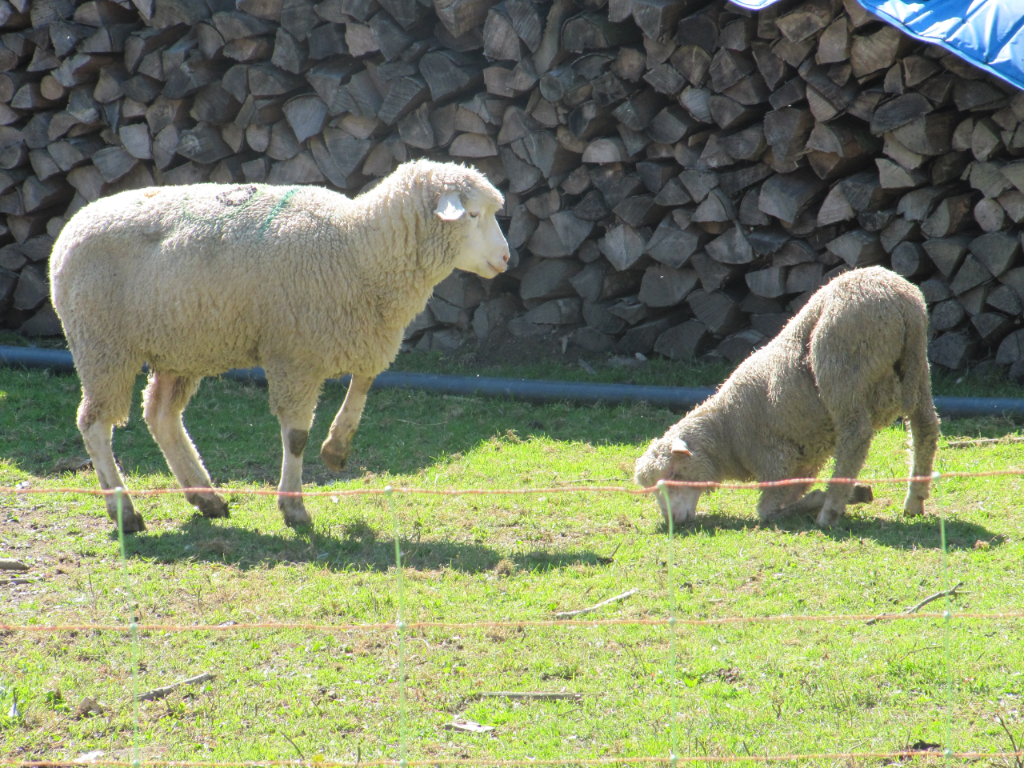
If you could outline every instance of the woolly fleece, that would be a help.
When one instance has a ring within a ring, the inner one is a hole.
[[[635,465],[635,481],[647,488],[662,480],[721,482],[726,480],[769,481],[816,476],[830,457],[837,458],[833,477],[856,478],[866,458],[872,434],[900,416],[909,417],[913,440],[913,476],[930,476],[939,434],[939,422],[932,402],[927,354],[927,313],[920,290],[890,270],[874,267],[848,271],[817,291],[775,339],[745,360],[713,397],[693,410],[653,443]],[[795,511],[821,509],[817,522],[824,527],[834,525],[845,509],[852,485],[834,483],[823,496],[819,491],[804,497],[806,484],[763,490],[757,508],[762,521]],[[669,493],[673,521],[681,525],[694,517],[700,489],[671,487]],[[927,482],[911,483],[904,508],[907,514],[921,514],[929,491]],[[667,504],[658,493],[663,515]]]
[[[283,432],[308,430],[322,383],[326,378],[349,372],[367,382],[390,365],[399,350],[404,328],[425,306],[434,286],[464,261],[470,228],[493,225],[504,251],[472,269],[489,278],[504,270],[508,249],[492,216],[504,204],[501,194],[476,170],[453,164],[419,161],[402,165],[376,187],[354,199],[318,187],[208,184],[133,190],[96,201],[73,216],[56,241],[50,263],[53,304],[61,319],[84,389],[78,420],[91,455],[89,427],[126,423],[133,383],[144,361],[172,390],[161,394],[153,377],[147,394],[178,415],[203,377],[239,367],[263,366],[267,374],[271,410],[281,421]],[[453,195],[475,213],[448,221],[435,209],[443,196]],[[283,434],[286,454],[305,440]],[[150,427],[173,468],[172,456],[151,422]],[[104,477],[94,455],[102,485],[120,478]],[[227,513],[212,501],[211,514]],[[183,484],[198,479],[186,470]]]

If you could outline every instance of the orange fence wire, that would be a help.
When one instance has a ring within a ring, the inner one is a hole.
[[[952,479],[991,477],[1024,476],[1024,469],[1008,469],[979,472],[937,472],[932,475],[882,478],[791,478],[782,480],[757,482],[663,481],[666,486],[696,488],[704,490],[761,490],[769,488],[824,483],[871,485],[901,484]],[[491,495],[526,495],[556,493],[621,493],[631,495],[647,495],[656,492],[656,486],[642,488],[608,485],[567,485],[516,489],[436,489],[409,487],[389,487],[391,492],[398,494],[448,496]],[[204,488],[181,488],[122,490],[129,495],[139,497],[205,492],[216,492],[224,494],[313,498],[330,497],[346,497],[368,495],[386,495],[389,488],[342,489],[325,491],[282,492],[275,489],[253,489],[220,487]],[[113,496],[118,490],[108,489],[69,487],[50,488],[14,487],[0,487],[0,494],[8,493],[20,495],[43,494],[80,494],[98,496]]]
[[[0,632],[52,633],[78,631],[128,632],[135,630],[142,632],[225,632],[260,629],[271,630],[298,630],[332,632],[363,632],[423,629],[497,629],[569,627],[588,628],[608,626],[709,626],[739,624],[812,623],[837,623],[851,621],[881,621],[943,619],[947,618],[944,612],[916,612],[891,614],[845,614],[823,615],[806,614],[767,616],[743,616],[702,619],[589,619],[582,618],[465,622],[437,622],[429,621],[373,624],[327,624],[292,622],[258,622],[215,625],[139,624],[133,625],[88,624],[38,625],[14,625],[0,623]],[[1024,619],[1024,611],[1005,612],[957,612],[954,618],[977,620],[1001,620]]]
[[[950,752],[908,749],[889,752],[859,752],[758,755],[682,756],[645,756],[626,758],[575,758],[560,760],[523,758],[519,759],[482,758],[434,758],[419,760],[359,760],[339,761],[323,759],[251,761],[178,761],[148,760],[132,761],[95,759],[82,764],[71,761],[14,761],[0,760],[0,766],[16,766],[20,768],[77,768],[82,765],[101,766],[112,768],[132,768],[136,766],[165,766],[169,768],[284,768],[288,767],[317,768],[377,768],[406,766],[413,768],[444,765],[461,766],[493,766],[503,768],[507,766],[599,766],[636,764],[717,763],[727,764],[740,762],[769,763],[813,760],[926,758],[932,760],[944,760],[951,758],[974,760],[1024,757],[1024,751],[988,752]]]

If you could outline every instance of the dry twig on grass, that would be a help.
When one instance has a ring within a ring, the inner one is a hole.
[[[474,733],[489,733],[495,730],[494,726],[484,725],[465,718],[455,718],[452,722],[446,724],[442,727],[446,730]]]
[[[215,675],[211,673],[203,673],[199,675],[139,694],[136,698],[137,701],[157,700],[163,698],[178,688],[187,685],[194,685],[214,679]]]
[[[947,443],[945,447],[954,449],[976,447],[1002,445],[1009,444],[1024,443],[1024,437],[1016,436],[1006,436],[998,438],[980,438],[955,441]]]
[[[638,589],[631,589],[621,594],[613,597],[596,604],[590,607],[573,611],[561,612],[555,614],[555,619],[571,618],[593,612],[607,605],[624,600],[637,593]]]
[[[1022,750],[1018,748],[1018,745],[1013,734],[1010,730],[1001,714],[998,717],[999,723],[1009,739],[1012,748],[1012,752],[1016,768],[1024,768],[1024,760],[1019,756]]]
[[[896,616],[911,614],[916,612],[926,605],[936,600],[946,596],[952,596],[956,594],[958,588],[962,586],[964,582],[960,581],[950,589],[936,593],[926,598],[917,604],[904,610],[901,614],[882,614],[867,621],[866,624],[871,625],[888,618],[892,618]]]
[[[583,695],[575,692],[525,692],[498,691],[494,692],[480,692],[471,697],[475,699],[490,698],[503,698],[522,701],[527,700],[579,700]]]

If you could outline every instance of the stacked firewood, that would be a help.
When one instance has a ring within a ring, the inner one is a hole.
[[[126,188],[195,182],[318,184],[357,194],[407,159],[422,156],[473,163],[504,191],[513,269],[490,283],[458,272],[439,286],[427,309],[406,332],[409,348],[450,349],[501,329],[521,337],[551,337],[589,351],[687,358],[709,354],[736,361],[770,338],[822,283],[848,268],[882,263],[920,284],[930,305],[932,362],[955,369],[992,356],[1024,378],[1024,276],[1019,225],[1024,219],[1024,159],[1024,95],[938,47],[916,43],[847,0],[810,0],[751,13],[721,0],[263,0],[0,0],[0,279],[3,326],[39,335],[61,332],[47,294],[46,259],[63,223],[88,202]]]

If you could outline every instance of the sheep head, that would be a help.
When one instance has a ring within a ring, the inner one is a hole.
[[[661,480],[689,482],[708,482],[714,479],[714,474],[698,447],[692,441],[688,442],[678,429],[685,424],[685,420],[671,429],[665,436],[654,440],[641,458],[636,461],[634,480],[643,487],[651,487]],[[669,486],[665,488],[668,500],[662,492],[655,492],[654,496],[667,523],[670,514],[674,525],[682,525],[694,519],[699,498],[702,492],[702,488]]]
[[[427,269],[437,281],[444,279],[452,269],[462,269],[490,279],[507,270],[510,249],[495,218],[504,203],[503,195],[478,170],[454,163],[443,163],[421,159],[404,163],[363,197],[372,217],[380,216],[384,208],[393,212],[388,215],[405,220],[405,228],[393,228],[404,246],[409,244],[407,237],[412,236],[417,267]]]
[[[495,217],[503,202],[500,194],[483,178],[477,181],[487,185],[490,189],[476,189],[474,184],[466,192],[448,188],[438,197],[434,213],[447,226],[460,227],[463,235],[457,246],[454,267],[475,273],[485,278],[492,278],[506,270],[509,258],[509,248]]]

